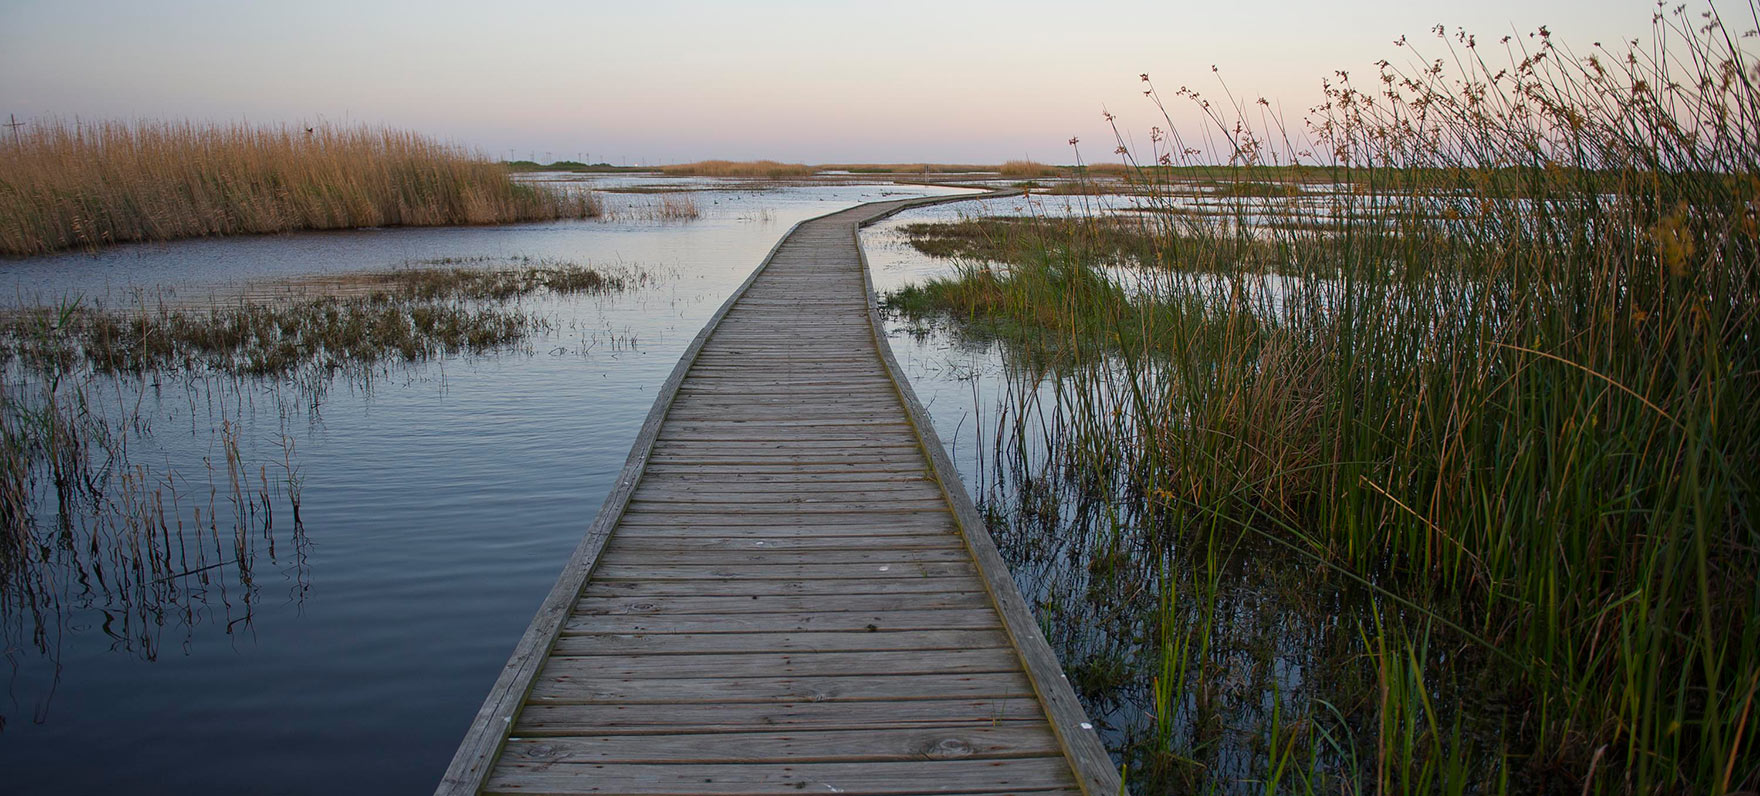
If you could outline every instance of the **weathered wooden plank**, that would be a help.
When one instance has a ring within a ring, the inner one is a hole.
[[[831,476],[842,474],[896,474],[904,477],[923,478],[928,471],[926,467],[918,465],[882,464],[849,463],[806,464],[718,465],[660,463],[649,465],[648,475],[696,474],[711,475],[756,475],[819,474]]]
[[[674,489],[698,486],[709,489],[733,488],[768,489],[805,489],[820,485],[832,489],[847,487],[860,488],[865,485],[880,486],[917,487],[935,482],[920,474],[872,473],[811,473],[807,474],[726,472],[674,472],[663,474],[649,473],[638,488]]]
[[[769,408],[786,409],[799,406],[802,402],[800,395],[762,394],[757,395],[733,394],[717,391],[693,391],[674,404],[674,408],[716,407],[721,408]],[[817,405],[828,405],[840,407],[864,407],[878,412],[898,410],[901,406],[891,395],[876,395],[863,392],[821,393],[814,396],[813,403]]]
[[[915,501],[927,501],[935,498],[922,483],[914,484],[899,484],[886,488],[857,484],[814,491],[791,489],[719,489],[708,487],[697,490],[677,486],[657,485],[638,489],[635,496],[644,506],[663,507],[660,511],[672,511],[674,507],[682,505],[719,506],[736,513],[740,513],[769,506],[784,509],[795,506],[838,506],[873,503],[889,503],[894,500],[915,506]]]
[[[681,766],[638,764],[602,764],[510,763],[489,779],[484,793],[552,794],[700,794],[705,796],[763,794],[794,796],[803,793],[832,793],[860,796],[902,794],[966,794],[996,792],[1044,793],[1074,787],[1061,756],[999,760],[936,760],[905,762],[860,762],[724,764]]]
[[[623,596],[588,596],[577,602],[574,612],[576,616],[599,615],[614,616],[631,615],[830,612],[837,611],[886,612],[909,610],[982,609],[990,607],[989,598],[978,583],[972,583],[978,590],[963,592],[838,594],[834,595],[668,596],[637,597]]]
[[[851,374],[884,379],[885,373],[877,360],[843,363],[834,363],[821,360],[790,360],[766,362],[763,369],[753,368],[751,363],[716,363],[699,359],[693,366],[690,372],[692,378],[707,376],[734,376],[748,378],[759,372],[765,375],[785,374],[792,375],[842,375]]]
[[[702,734],[605,735],[570,738],[540,738],[511,740],[502,756],[505,761],[536,763],[737,763],[782,761],[805,762],[862,762],[1029,757],[1043,757],[1059,754],[1056,738],[1047,725],[1025,726],[1018,724],[994,727],[955,727],[727,733],[707,744]]]
[[[752,367],[753,365],[786,367],[795,363],[821,365],[878,367],[878,362],[864,351],[826,347],[819,349],[802,348],[782,349],[770,351],[748,348],[717,347],[705,349],[696,360],[699,365]]]
[[[607,579],[651,580],[782,579],[807,580],[811,579],[890,578],[906,580],[928,577],[969,576],[976,574],[976,568],[968,561],[950,562],[911,562],[863,564],[673,565],[651,564],[608,564],[598,569]]]
[[[799,498],[785,499],[779,497],[769,501],[750,501],[710,503],[661,499],[631,501],[632,511],[661,514],[708,514],[720,516],[782,514],[793,516],[814,516],[824,514],[851,514],[878,517],[900,513],[944,511],[944,501],[914,497],[907,498],[859,500],[859,496],[832,496],[822,499]]]
[[[768,419],[782,419],[787,416],[802,419],[846,419],[850,417],[872,417],[882,411],[891,412],[899,407],[885,409],[863,405],[855,407],[818,407],[790,412],[787,407],[754,407],[740,404],[749,402],[745,395],[720,403],[706,402],[679,410],[678,419],[736,419],[750,425]],[[847,430],[840,428],[841,433],[850,439],[899,439],[915,444],[915,437],[901,433],[887,433],[883,430]],[[809,442],[825,434],[823,430],[816,435],[804,435],[799,428],[790,428],[790,434],[779,442]]]
[[[777,430],[752,427],[673,432],[663,435],[661,441],[673,444],[696,442],[817,442],[829,444],[858,445],[873,443],[899,445],[911,442],[901,432],[864,430],[852,431],[837,429],[813,430],[790,430],[784,433]]]
[[[876,475],[872,477],[819,477],[813,474],[806,477],[788,477],[784,475],[764,474],[737,475],[732,473],[732,477],[654,477],[643,479],[636,490],[657,493],[708,490],[717,493],[773,493],[778,496],[819,491],[859,490],[866,491],[936,491],[936,484],[925,477],[897,477],[893,475]]]
[[[693,655],[551,656],[549,663],[557,672],[589,672],[591,676],[636,679],[827,676],[991,673],[1020,671],[1018,657],[1008,647],[970,650],[940,650],[931,655],[917,650],[901,651],[772,653],[733,653]]]
[[[609,576],[595,577],[583,593],[589,596],[612,595],[672,595],[687,596],[797,594],[828,595],[838,594],[944,592],[980,589],[984,586],[973,574],[959,577],[888,578],[844,578],[829,580],[804,580],[784,578],[758,578],[734,580],[721,578],[686,579],[622,579]]]
[[[670,483],[657,479],[639,485],[634,494],[636,500],[663,502],[728,503],[806,502],[839,501],[862,496],[872,500],[893,497],[908,499],[940,496],[939,490],[928,480],[881,482],[857,482],[806,484],[701,483],[690,485]]]
[[[622,526],[655,526],[685,528],[725,527],[850,526],[900,529],[937,530],[949,527],[953,517],[944,510],[897,511],[884,513],[809,513],[801,510],[751,511],[723,514],[682,513],[675,511],[651,511],[642,509],[628,513],[624,518]]]
[[[576,614],[567,620],[562,631],[566,634],[613,633],[764,633],[818,631],[867,631],[987,629],[1001,626],[995,612],[987,607],[980,609],[907,610],[866,612],[857,611],[797,612],[770,614],[671,614],[606,616]]]
[[[762,513],[748,512],[733,514],[699,514],[668,512],[646,512],[630,515],[627,522],[620,526],[620,533],[627,529],[641,529],[634,532],[658,532],[675,531],[682,536],[724,531],[733,536],[744,530],[765,529],[774,531],[774,535],[787,535],[817,529],[832,535],[862,535],[866,533],[905,535],[931,534],[956,530],[952,516],[927,512],[882,514],[824,513],[815,514],[782,510]]]
[[[564,656],[580,656],[635,654],[651,657],[728,653],[799,652],[845,652],[911,650],[950,650],[1011,647],[1009,639],[1000,629],[980,630],[922,630],[903,632],[872,632],[868,631],[681,634],[655,634],[621,633],[566,635],[557,640],[553,653]]]
[[[754,541],[775,540],[801,540],[820,537],[830,543],[854,539],[873,538],[881,548],[889,538],[932,536],[950,536],[959,540],[958,532],[950,517],[945,523],[933,525],[915,524],[884,526],[868,524],[830,525],[807,524],[730,526],[711,524],[689,526],[667,525],[627,525],[619,527],[618,538],[624,540],[657,537],[708,539],[725,539],[736,546],[745,545],[756,546]]]
[[[898,432],[829,426],[823,429],[808,429],[774,426],[763,419],[744,414],[736,410],[720,411],[707,410],[697,413],[716,421],[737,425],[701,430],[687,440],[677,440],[670,436],[662,439],[660,448],[669,452],[691,452],[695,450],[725,451],[765,450],[809,452],[828,451],[837,452],[866,447],[880,448],[887,452],[917,452],[918,446],[915,441]],[[800,414],[796,418],[811,419],[809,414]]]
[[[864,377],[832,378],[801,376],[771,376],[756,375],[745,377],[693,377],[691,390],[688,394],[693,397],[703,396],[724,397],[773,395],[792,392],[800,395],[804,403],[810,402],[815,396],[877,391],[886,388],[887,380]],[[874,418],[874,424],[897,425],[899,420],[890,413]],[[680,425],[688,425],[687,421],[681,420]]]
[[[735,550],[634,550],[613,545],[601,557],[601,565],[606,567],[656,565],[671,566],[736,567],[742,566],[771,567],[806,565],[866,565],[874,567],[905,564],[932,564],[969,561],[969,553],[959,548],[865,549],[845,549],[827,548],[803,550],[787,550],[757,545]]]
[[[720,535],[702,535],[629,534],[619,533],[612,546],[621,550],[694,551],[748,551],[754,549],[769,549],[795,551],[812,550],[904,550],[927,549],[963,549],[962,541],[955,533],[944,532],[928,534],[873,536],[826,536],[814,533],[789,536],[757,538],[732,538]]]
[[[744,732],[772,728],[794,731],[857,729],[868,731],[892,729],[1044,725],[1044,714],[1036,699],[912,700],[897,702],[868,702],[742,703],[723,705],[688,703],[656,705],[531,705],[523,712],[515,732],[523,737],[569,734],[654,734]]]
[[[710,703],[1002,698],[1028,696],[1034,691],[1022,673],[930,674],[836,676],[693,678],[660,679],[603,677],[595,674],[586,659],[572,672],[557,665],[568,658],[550,662],[535,681],[530,696],[531,701],[554,704],[703,702]]]
[[[655,450],[652,461],[661,462],[712,461],[730,460],[762,464],[827,462],[831,463],[866,462],[894,463],[911,461],[911,456],[920,461],[920,452],[914,447],[875,444],[865,445],[861,443],[814,447],[775,446],[762,443],[732,444],[713,447],[706,446],[692,447],[670,442],[664,447]]]
[[[705,398],[714,399],[755,398],[781,398],[786,397],[803,402],[820,399],[875,398],[875,390],[857,386],[843,387],[830,386],[806,387],[769,385],[758,382],[745,386],[733,385],[723,382],[712,383],[704,382],[683,386],[679,394],[692,399]]]

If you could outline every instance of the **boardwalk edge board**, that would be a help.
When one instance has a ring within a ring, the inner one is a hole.
[[[1120,773],[1112,762],[1011,576],[958,472],[933,428],[927,409],[916,396],[889,345],[872,278],[872,271],[860,242],[860,229],[918,205],[907,205],[859,223],[854,232],[868,300],[869,317],[876,346],[920,440],[934,474],[954,512],[956,522],[1026,670],[1028,678],[1050,718],[1050,724],[1086,796],[1108,796],[1126,793]]]
[[[959,534],[952,539],[971,556],[967,568],[988,598],[1002,626],[992,631],[1012,643],[1024,689],[1030,687],[1043,709],[1060,754],[1076,777],[1060,787],[1078,786],[1089,796],[1122,793],[1119,776],[1094,733],[997,550],[888,345],[860,235],[861,228],[902,211],[930,205],[1017,194],[1016,190],[877,202],[873,217],[854,219],[851,233],[866,300],[867,330],[853,317],[850,329],[873,342],[886,378],[878,382],[897,397],[906,414],[898,435],[921,448],[925,486],[940,491]],[[863,206],[855,205],[798,222],[781,236],[753,272],[729,295],[689,344],[658,393],[613,488],[512,653],[471,724],[436,791],[437,796],[478,793],[490,784],[498,762],[511,766],[518,761],[503,760],[515,722],[530,703],[546,662],[564,638],[570,619],[625,518],[661,442],[661,432],[675,403],[685,400],[684,384],[713,336],[792,239],[812,224]],[[802,472],[777,478],[810,479],[816,473]],[[678,533],[695,538],[710,528]],[[548,785],[532,780],[541,789],[559,786],[560,780]],[[595,767],[577,772],[590,778]],[[1042,787],[1059,787],[1047,780]]]

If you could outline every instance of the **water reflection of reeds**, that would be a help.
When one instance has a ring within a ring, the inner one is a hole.
[[[17,368],[11,368],[0,401],[1,456],[6,468],[5,542],[0,553],[0,632],[11,654],[43,655],[53,664],[68,628],[92,613],[114,649],[153,661],[166,645],[188,644],[199,624],[220,623],[229,631],[248,625],[265,583],[285,583],[289,601],[301,601],[310,583],[305,561],[309,543],[299,518],[299,472],[290,435],[281,434],[282,457],[274,461],[250,455],[241,441],[244,425],[232,412],[248,386],[230,379],[211,384],[185,383],[182,396],[137,380],[99,377],[88,370],[20,383]],[[220,413],[219,423],[190,441],[208,452],[194,468],[158,463],[141,454],[155,449],[154,436],[176,431],[154,430],[151,409],[167,399],[207,405],[203,411]]]
[[[635,268],[593,269],[564,262],[425,262],[406,269],[263,286],[208,306],[164,301],[115,311],[72,302],[15,312],[0,320],[0,596],[0,634],[14,668],[45,664],[57,679],[64,636],[90,626],[110,639],[111,649],[155,661],[164,649],[189,648],[204,625],[228,635],[252,630],[253,611],[266,599],[300,606],[311,588],[310,545],[301,513],[304,473],[295,447],[303,423],[313,422],[333,382],[369,392],[383,373],[424,359],[501,351],[555,326],[520,303],[524,297],[602,295],[647,284],[649,273]],[[602,330],[583,331],[582,346],[601,343]],[[626,347],[630,337],[610,334],[609,346]]]

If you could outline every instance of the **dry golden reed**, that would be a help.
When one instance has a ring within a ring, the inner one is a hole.
[[[509,181],[505,168],[461,148],[411,132],[389,128],[331,126],[301,127],[144,121],[87,123],[53,120],[29,124],[0,141],[0,254],[24,255],[134,241],[157,241],[206,236],[396,225],[484,224],[598,215],[598,198],[586,193],[565,194]]]
[[[1059,173],[1055,167],[1029,160],[1011,160],[1004,163],[997,169],[1001,176],[1009,178],[1026,178],[1055,176]]]
[[[845,171],[856,174],[896,174],[901,175],[924,174],[958,174],[992,172],[997,172],[999,167],[992,165],[931,163],[848,163],[820,164],[816,167],[822,172],[831,171]]]
[[[671,176],[752,177],[782,178],[787,177],[811,177],[818,171],[815,167],[794,163],[784,163],[768,160],[748,161],[706,160],[696,162],[663,166],[662,173]]]

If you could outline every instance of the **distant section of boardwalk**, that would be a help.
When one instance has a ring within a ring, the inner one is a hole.
[[[700,794],[1117,793],[1120,782],[879,332],[872,293],[856,237],[860,226],[905,208],[944,199],[872,203],[799,224],[698,336],[663,389],[614,491],[490,693],[437,793]]]

